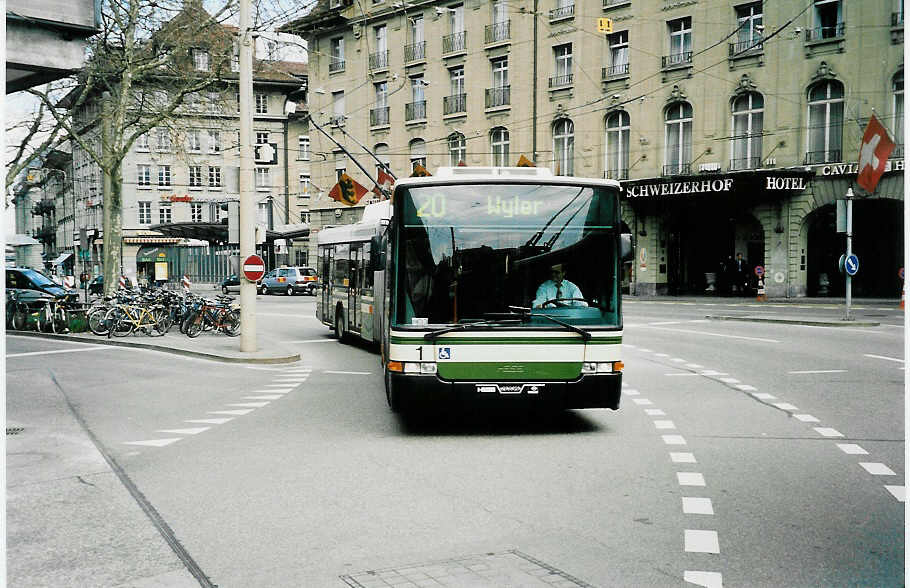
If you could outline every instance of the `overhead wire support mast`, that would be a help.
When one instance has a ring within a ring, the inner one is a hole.
[[[380,185],[373,179],[371,175],[357,160],[347,149],[323,129],[315,120],[312,115],[308,115],[308,120],[324,135],[330,140],[351,159],[364,174],[373,181],[374,184],[387,199],[391,196],[384,187]],[[349,136],[346,132],[345,136]]]

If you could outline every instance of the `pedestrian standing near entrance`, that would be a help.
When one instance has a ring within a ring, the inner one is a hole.
[[[748,279],[748,275],[747,271],[748,263],[743,257],[742,253],[737,253],[734,264],[735,282],[735,286],[741,295],[745,295],[747,293]]]

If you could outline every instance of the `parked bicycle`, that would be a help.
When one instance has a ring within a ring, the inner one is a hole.
[[[229,296],[218,296],[216,301],[204,299],[196,304],[195,308],[185,321],[185,332],[188,337],[195,338],[204,330],[214,329],[222,332],[229,336],[236,336],[240,334],[240,310],[232,306],[233,298]]]

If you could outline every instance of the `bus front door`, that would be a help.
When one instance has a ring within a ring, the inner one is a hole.
[[[362,275],[364,263],[362,257],[362,245],[358,244],[352,244],[350,254],[350,284],[348,296],[348,307],[349,323],[348,328],[352,331],[361,332],[362,317],[361,302]]]
[[[322,319],[325,324],[334,324],[334,311],[332,297],[332,291],[334,283],[334,246],[328,246],[323,253],[323,258],[322,275],[320,278],[322,282],[321,301]]]

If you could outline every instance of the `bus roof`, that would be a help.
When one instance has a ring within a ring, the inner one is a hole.
[[[317,233],[317,244],[323,244],[368,241],[379,232],[379,227],[383,225],[383,221],[387,222],[391,215],[390,201],[387,200],[365,206],[363,216],[359,222],[351,224],[324,228]]]
[[[456,167],[438,167],[435,176],[398,178],[394,188],[437,184],[444,183],[473,183],[513,181],[522,183],[533,182],[552,184],[561,184],[576,185],[580,184],[599,185],[617,188],[621,187],[617,180],[554,175],[549,168],[539,167],[475,167],[460,166]]]

